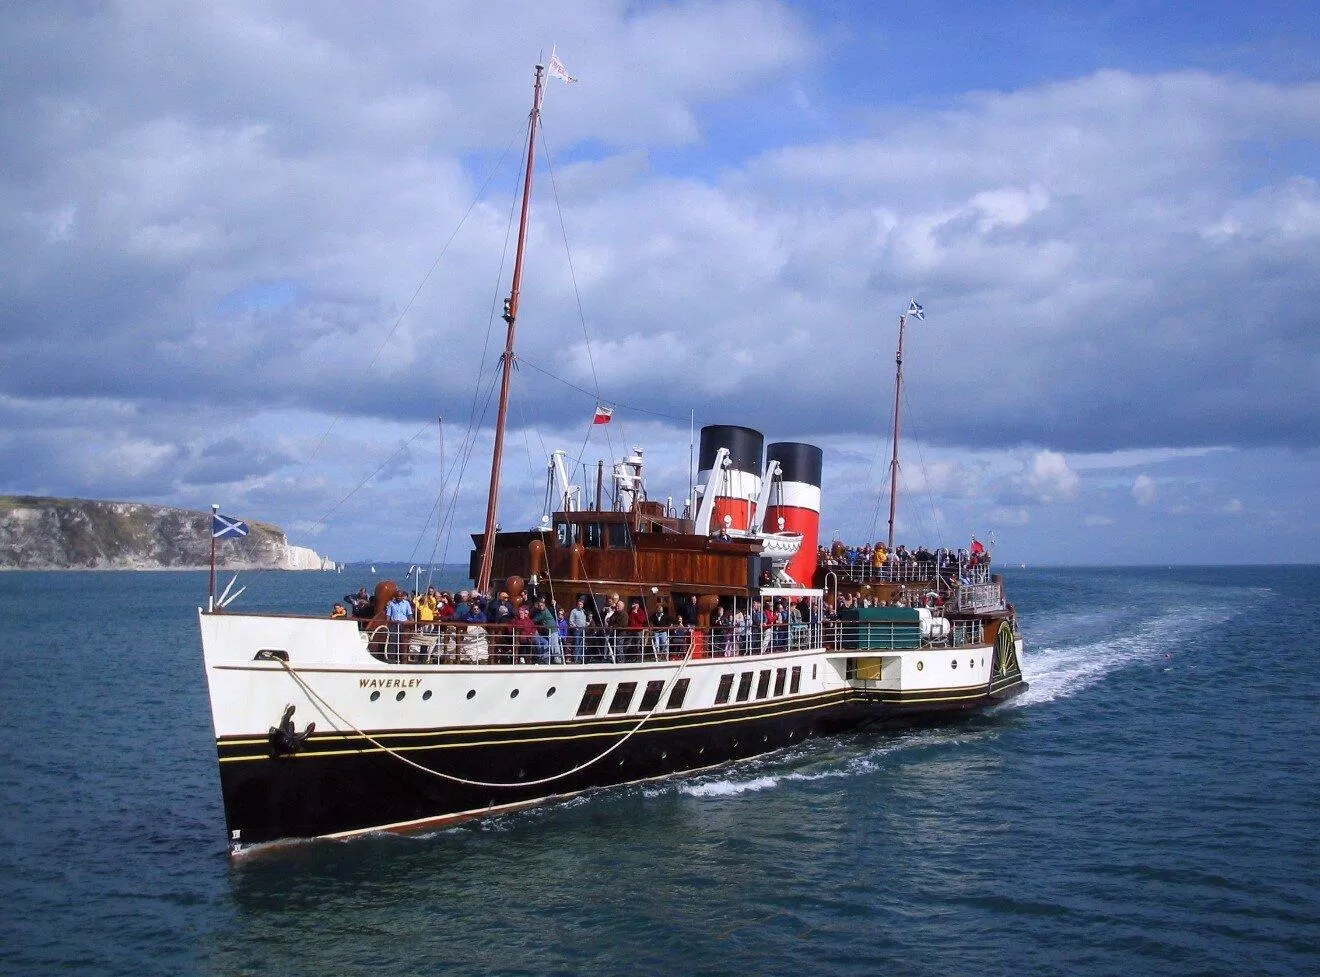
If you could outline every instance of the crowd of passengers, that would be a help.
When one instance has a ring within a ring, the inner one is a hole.
[[[696,642],[698,654],[714,658],[773,653],[807,645],[811,611],[809,602],[790,598],[749,602],[745,608],[723,602],[711,610],[709,628],[699,630],[697,598],[692,594],[671,610],[668,599],[659,596],[650,615],[638,597],[626,602],[617,592],[598,603],[579,598],[567,612],[552,598],[523,595],[513,597],[503,589],[489,599],[475,591],[450,592],[431,587],[413,594],[400,589],[384,607],[385,624],[376,643],[385,661],[417,664],[466,661],[545,664],[660,661],[685,658]],[[935,591],[921,593],[900,589],[891,600],[846,593],[822,603],[822,622],[828,630],[842,612],[875,607],[939,607],[945,601]],[[363,588],[333,606],[332,618],[355,618],[363,630],[378,616],[375,598]]]
[[[710,627],[699,634],[697,596],[691,595],[671,609],[665,596],[657,598],[649,615],[639,597],[626,602],[617,592],[597,602],[580,598],[567,610],[552,598],[522,594],[515,597],[503,590],[489,598],[475,591],[449,592],[430,587],[414,594],[399,590],[384,608],[383,654],[387,661],[421,663],[481,659],[500,663],[635,662],[686,658],[695,641],[704,656],[730,656],[783,650],[804,643],[809,611],[806,603],[786,598],[752,603],[745,609],[720,604],[710,612]],[[355,618],[362,629],[379,616],[375,598],[364,588],[333,605],[332,618]],[[831,606],[826,617],[835,616]]]
[[[990,566],[990,551],[973,536],[969,547],[955,549],[942,547],[932,550],[922,546],[910,551],[902,543],[889,550],[883,542],[852,547],[837,539],[828,547],[818,547],[818,564],[827,568],[863,568],[879,571],[878,576],[900,579],[937,579],[949,586],[970,582],[976,570]]]

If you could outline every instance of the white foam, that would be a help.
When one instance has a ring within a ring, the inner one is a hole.
[[[695,797],[724,797],[735,796],[745,793],[770,789],[777,785],[784,778],[771,776],[762,776],[748,781],[722,780],[696,784],[685,784],[680,787],[680,792]]]
[[[1220,625],[1232,617],[1241,609],[1222,607],[1181,607],[1141,622],[1133,622],[1125,631],[1115,630],[1104,640],[1075,645],[1047,646],[1034,649],[1028,643],[1023,660],[1024,674],[1029,684],[1028,690],[1005,705],[1005,709],[1032,706],[1071,696],[1099,682],[1115,671],[1138,664],[1157,660],[1177,649],[1187,648],[1188,638]]]
[[[989,734],[989,730],[971,733],[949,730],[931,729],[898,735],[883,742],[874,744],[863,753],[845,757],[833,757],[823,760],[816,755],[818,750],[809,748],[786,755],[780,754],[766,760],[750,760],[743,770],[714,780],[699,780],[678,784],[679,794],[704,799],[721,799],[775,788],[784,783],[820,781],[839,778],[850,778],[868,774],[879,768],[883,759],[892,754],[916,748],[932,746],[953,746],[975,741]],[[795,762],[809,762],[821,768],[817,769],[784,769],[782,773],[765,773],[763,767],[770,765],[782,768]]]

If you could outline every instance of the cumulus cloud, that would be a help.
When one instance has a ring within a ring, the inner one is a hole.
[[[1076,499],[1081,480],[1069,466],[1066,458],[1060,453],[1048,450],[1042,450],[1035,453],[1030,459],[1019,479],[1020,486],[1033,501],[1048,504]]]
[[[1150,505],[1156,500],[1158,492],[1154,480],[1145,473],[1137,476],[1132,486],[1132,496],[1139,505]]]

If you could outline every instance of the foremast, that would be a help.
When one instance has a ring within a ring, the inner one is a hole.
[[[476,586],[482,594],[489,590],[492,566],[504,438],[507,419],[509,394],[514,356],[514,344],[533,178],[535,145],[542,103],[544,66],[537,64],[535,70],[533,106],[529,116],[526,162],[520,220],[510,297],[505,301],[503,317],[507,324],[506,343],[502,358],[502,377],[495,433],[481,561]]]

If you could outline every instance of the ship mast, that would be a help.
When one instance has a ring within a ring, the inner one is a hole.
[[[527,153],[520,221],[510,297],[505,301],[503,317],[507,323],[506,344],[502,357],[502,380],[496,425],[480,571],[476,583],[477,591],[484,593],[488,591],[491,577],[504,437],[507,419],[509,393],[514,355],[514,343],[532,186],[535,144],[542,100],[544,66],[537,64],[535,70],[533,106],[529,118]]]
[[[887,551],[892,552],[894,548],[894,528],[896,511],[899,463],[900,411],[902,384],[903,345],[906,315],[901,315],[899,323],[899,337],[896,358],[896,373],[893,442],[893,450],[891,464],[891,494],[888,523],[888,536]]]

